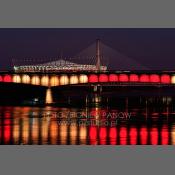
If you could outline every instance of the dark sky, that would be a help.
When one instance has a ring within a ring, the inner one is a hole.
[[[113,48],[117,50],[127,56],[139,62],[143,65],[151,69],[168,69],[175,70],[175,29],[121,29],[123,28],[115,29],[100,29],[0,29],[0,69],[2,70],[9,69],[11,65],[11,59],[13,58],[17,59],[28,58],[42,58],[46,59],[50,57],[53,58],[59,56],[61,51],[63,52],[63,56],[68,57],[75,55],[88,46],[96,40],[96,38],[100,38],[104,43]]]

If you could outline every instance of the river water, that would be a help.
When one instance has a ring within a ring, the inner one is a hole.
[[[88,106],[70,107],[46,106],[42,107],[30,106],[0,106],[0,143],[8,145],[38,145],[42,144],[61,145],[175,145],[175,118],[174,99],[171,97],[160,97],[154,98],[148,97],[150,98],[141,98],[138,100],[128,98],[116,99],[116,105],[105,105],[105,106],[97,104]]]

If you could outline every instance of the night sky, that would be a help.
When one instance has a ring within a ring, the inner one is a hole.
[[[59,57],[62,52],[63,57],[72,57],[91,44],[95,42],[96,38],[100,38],[102,42],[130,58],[135,60],[145,66],[149,68],[154,70],[167,69],[175,70],[175,29],[109,29],[50,29],[0,29],[0,70],[6,70],[10,69],[12,64],[11,62],[12,58],[18,59],[27,58],[33,58],[31,59],[42,58],[47,59],[52,58]],[[114,69],[116,61],[114,57],[112,61],[113,65]]]

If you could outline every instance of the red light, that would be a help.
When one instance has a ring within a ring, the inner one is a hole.
[[[160,81],[160,79],[159,75],[153,74],[151,75],[150,76],[150,82],[157,83],[161,82]]]
[[[5,119],[4,121],[4,125],[10,125],[11,122],[10,119]]]
[[[120,130],[120,144],[122,145],[126,145],[127,143],[127,131],[125,127],[121,127]]]
[[[88,79],[89,84],[90,83],[94,83],[98,82],[98,76],[94,74],[91,74]]]
[[[147,144],[148,132],[146,127],[142,127],[140,130],[140,137],[141,143],[142,145],[146,145]]]
[[[99,77],[99,82],[108,82],[108,75],[104,74],[100,74]]]
[[[4,117],[6,118],[10,118],[11,116],[9,112],[6,112]]]
[[[169,139],[168,134],[168,128],[165,126],[163,126],[161,132],[161,144],[164,145],[168,145],[168,137]]]
[[[143,74],[140,76],[140,82],[149,82],[149,75]]]
[[[100,138],[100,144],[104,144],[102,145],[106,144],[107,131],[105,127],[101,128],[100,128],[99,134]]]
[[[0,76],[0,82],[4,81],[3,80],[2,76]]]
[[[91,126],[89,132],[90,140],[90,144],[96,144],[97,142],[97,127],[92,126],[92,128]]]
[[[155,128],[152,128],[150,133],[151,137],[151,144],[153,145],[157,145],[158,143],[158,129],[154,127]]]
[[[9,144],[10,140],[11,132],[11,124],[10,126],[11,121],[8,119],[6,119],[4,123],[5,127],[4,125],[4,140],[6,144]]]
[[[128,82],[129,80],[128,75],[124,74],[120,74],[119,77],[119,81],[122,82]]]
[[[162,75],[161,76],[161,83],[170,83],[171,81],[170,75],[164,74]]]
[[[133,82],[138,82],[139,80],[139,76],[135,74],[131,74],[129,79],[131,79],[128,81]]]
[[[11,82],[12,80],[11,76],[9,75],[5,75],[3,79],[4,82]]]
[[[117,82],[118,80],[118,76],[115,74],[110,74],[109,77],[109,81],[112,82]]]
[[[130,141],[131,145],[136,145],[137,143],[137,129],[133,127],[130,129],[130,134],[129,132],[130,137]]]
[[[110,143],[111,145],[115,145],[116,144],[117,134],[117,129],[115,128],[110,128],[109,135],[110,139]]]

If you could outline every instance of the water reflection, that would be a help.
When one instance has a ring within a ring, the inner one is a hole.
[[[175,118],[174,103],[166,103],[166,105],[160,107],[151,105],[145,100],[145,104],[137,108],[128,104],[132,104],[126,99],[124,108],[97,107],[92,107],[80,109],[72,108],[46,107],[0,107],[0,144],[55,144],[88,145],[138,145],[136,144],[145,145],[149,144],[152,145],[166,145],[170,144],[175,145]]]

